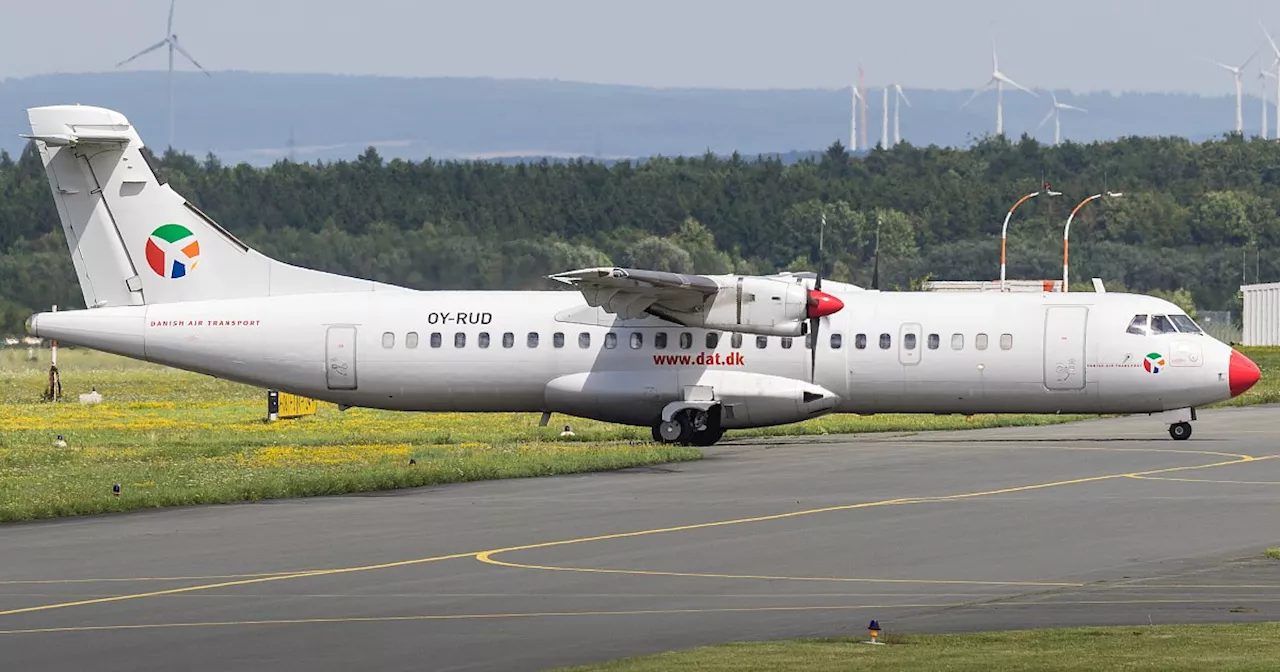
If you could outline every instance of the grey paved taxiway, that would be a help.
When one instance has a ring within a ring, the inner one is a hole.
[[[471,484],[389,493],[136,513],[0,527],[0,670],[533,670],[733,640],[864,633],[866,621],[876,617],[890,632],[958,631],[1055,625],[1280,620],[1280,562],[1262,559],[1263,548],[1280,542],[1280,408],[1203,411],[1190,441],[1175,442],[1150,418],[1111,419],[1049,427],[778,442],[746,441],[713,448],[702,462],[580,476]]]

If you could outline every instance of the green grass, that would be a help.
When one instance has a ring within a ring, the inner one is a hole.
[[[953,672],[999,672],[1015,670],[1036,670],[1053,672],[1119,670],[1246,672],[1275,670],[1280,659],[1280,623],[1077,628],[948,635],[890,635],[888,647],[859,644],[864,638],[784,641],[728,644],[573,668],[575,672],[599,671],[620,672],[683,670],[702,672],[736,672],[802,670],[810,672],[873,670],[880,672],[938,670]]]
[[[1280,560],[1280,547],[1273,547],[1266,549],[1265,553],[1269,558]]]
[[[473,480],[571,473],[698,459],[701,451],[650,444],[649,430],[560,416],[547,428],[538,427],[538,414],[406,413],[358,409],[339,412],[332,404],[321,404],[315,416],[266,424],[264,390],[91,351],[64,348],[58,353],[65,400],[56,404],[39,401],[47,380],[48,351],[38,352],[37,361],[27,361],[25,348],[0,351],[0,522],[155,507],[368,491]],[[829,415],[803,423],[728,433],[733,437],[899,432],[1061,423],[1081,416],[1023,415],[939,416],[927,415]],[[1261,383],[1233,404],[1280,402],[1280,348],[1243,349],[1265,372]],[[105,396],[102,405],[77,404],[77,395],[93,388]],[[559,428],[570,423],[577,436],[562,440]],[[67,448],[54,447],[54,437],[64,435]],[[117,482],[123,490],[117,498],[110,489]]]

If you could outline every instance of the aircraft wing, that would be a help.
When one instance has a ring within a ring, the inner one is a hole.
[[[708,277],[647,270],[610,267],[600,267],[573,271],[549,276],[551,279],[571,285],[580,291],[589,305],[602,308],[607,312],[618,315],[622,319],[630,319],[644,316],[652,307],[683,313],[696,311],[721,289],[716,281]]]

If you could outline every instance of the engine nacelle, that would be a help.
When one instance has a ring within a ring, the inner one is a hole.
[[[734,332],[775,336],[800,336],[806,333],[808,320],[831,314],[841,309],[843,304],[839,299],[788,280],[754,276],[707,276],[715,281],[720,288],[717,293],[709,297],[698,312],[663,312],[663,316],[686,326]]]

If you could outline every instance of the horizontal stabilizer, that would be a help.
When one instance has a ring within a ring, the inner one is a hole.
[[[23,138],[40,141],[50,146],[108,145],[125,145],[133,138],[129,132],[111,131],[93,131],[74,133],[37,135],[31,134],[19,134]]]

